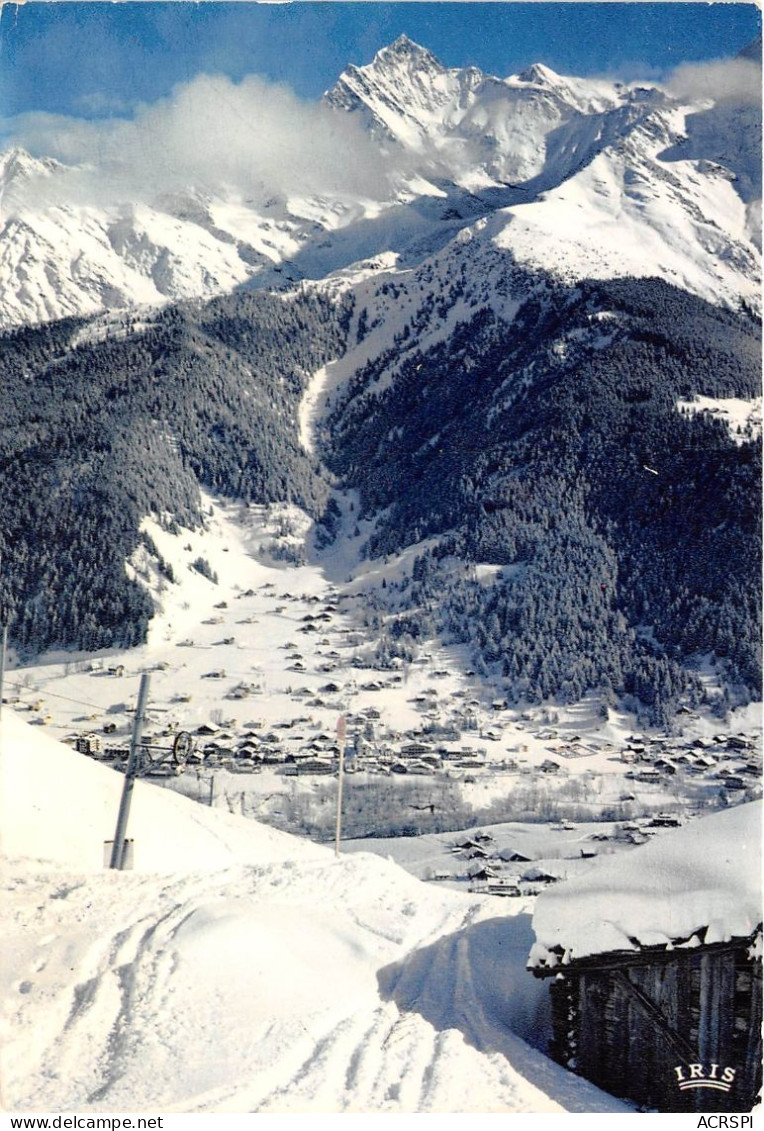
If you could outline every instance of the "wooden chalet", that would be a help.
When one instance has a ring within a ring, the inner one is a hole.
[[[558,881],[559,877],[548,870],[540,866],[534,866],[522,873],[519,879],[524,882],[535,883],[553,883]]]
[[[646,947],[637,952],[613,952],[572,961],[551,983],[552,1040],[549,1051],[554,1058],[612,1094],[662,1112],[751,1111],[761,1088],[762,1040],[762,970],[755,937],[668,951],[663,947]],[[533,972],[540,976],[560,973],[550,970]]]
[[[335,773],[337,767],[335,763],[329,759],[316,757],[309,757],[296,760],[298,774],[320,774],[327,775]]]
[[[78,736],[75,743],[75,749],[79,752],[93,756],[102,754],[102,741],[99,735],[90,732],[89,734]]]
[[[528,963],[535,976],[550,979],[551,1032],[550,1053],[557,1061],[612,1094],[659,1112],[748,1112],[756,1105],[762,1082],[762,1018],[761,903],[759,851],[760,804],[735,807],[667,833],[647,845],[596,865],[578,879],[540,894],[533,923],[537,938]]]
[[[401,756],[407,758],[420,758],[427,754],[432,754],[432,747],[417,741],[412,741],[401,746],[400,751]]]
[[[498,872],[489,865],[480,863],[471,864],[467,869],[467,876],[470,881],[482,881],[495,880],[498,876]]]
[[[680,817],[674,814],[669,813],[659,812],[649,822],[649,827],[660,828],[676,828],[681,827],[682,821]]]
[[[501,877],[494,878],[496,879],[486,881],[483,890],[484,894],[501,897],[520,897],[523,893],[517,885],[506,879]]]
[[[509,862],[530,863],[533,857],[515,849],[507,848],[500,851],[498,855],[504,861]]]
[[[414,775],[427,776],[433,774],[435,767],[428,762],[423,760],[413,760],[406,763],[407,773]]]

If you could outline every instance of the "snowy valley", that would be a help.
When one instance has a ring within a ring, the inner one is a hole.
[[[204,528],[169,533],[154,521],[143,526],[176,580],[169,584],[143,546],[129,569],[153,589],[159,608],[144,646],[91,653],[55,652],[7,672],[5,698],[19,718],[121,772],[125,768],[141,674],[150,676],[149,704],[143,732],[147,776],[200,802],[329,842],[334,836],[339,718],[346,720],[345,837],[380,837],[463,830],[471,825],[512,820],[588,823],[584,832],[557,831],[573,872],[579,859],[644,842],[656,827],[675,825],[702,811],[757,796],[761,770],[757,703],[734,711],[725,723],[701,708],[683,710],[669,731],[642,730],[635,715],[613,709],[604,714],[595,693],[574,704],[515,705],[502,694],[502,680],[479,677],[464,646],[432,641],[409,658],[381,659],[367,604],[384,579],[389,588],[409,575],[416,555],[409,551],[396,560],[369,562],[343,540],[322,554],[320,567],[282,559],[302,553],[311,522],[295,508],[247,506],[206,496]],[[428,864],[464,885],[476,860],[443,857]],[[183,769],[165,756],[179,733],[191,734],[193,750]],[[494,859],[491,864],[516,880],[525,872]],[[705,676],[711,700],[719,691],[711,670]],[[385,842],[368,842],[385,855]]]
[[[75,162],[41,119],[38,153],[15,146],[0,155],[0,625],[9,627],[1,706],[3,1106],[12,1111],[506,1113],[702,1110],[719,1096],[663,1099],[577,1069],[574,1021],[586,1027],[587,978],[636,957],[635,1000],[674,983],[660,972],[686,960],[692,987],[718,962],[730,994],[736,1071],[754,1063],[761,904],[756,859],[762,790],[761,569],[760,105],[746,95],[703,97],[671,85],[572,77],[535,63],[504,79],[471,67],[449,67],[404,34],[363,65],[350,65],[310,108],[258,79],[190,78],[164,103],[91,128],[88,153]],[[705,988],[654,1047],[715,1049],[704,1004],[720,991]],[[107,867],[131,743],[140,768],[129,822],[130,868]],[[213,104],[221,117],[200,177],[190,156],[167,146]],[[256,139],[261,101],[283,128],[258,168],[239,137],[241,121]],[[625,976],[615,975],[602,1026],[610,1035]],[[714,866],[699,865],[700,830],[708,830]],[[644,868],[671,892],[643,894]],[[136,719],[140,680],[148,677],[148,708]],[[760,47],[744,61],[760,78]],[[333,851],[341,785],[341,838]]]
[[[566,708],[511,709],[465,669],[463,649],[443,648],[387,670],[374,669],[357,601],[375,570],[347,553],[326,556],[322,569],[272,558],[278,544],[299,546],[307,524],[296,510],[249,508],[207,496],[205,529],[171,534],[149,525],[152,538],[181,581],[169,586],[144,557],[131,566],[149,579],[162,606],[144,646],[124,652],[52,655],[8,674],[1,737],[4,875],[5,1096],[14,1110],[499,1112],[618,1111],[630,1108],[552,1063],[547,987],[525,968],[535,940],[531,919],[539,892],[557,892],[656,841],[698,815],[754,795],[760,778],[758,710],[737,711],[722,733],[715,719],[686,715],[674,736],[634,733],[635,719],[615,713],[603,724],[595,701]],[[134,862],[128,872],[102,872],[114,828],[140,673],[151,673],[142,780],[137,783],[128,828]],[[332,839],[337,791],[337,719],[342,714],[348,727],[341,853],[266,826],[312,829],[320,841]],[[191,732],[194,750],[184,768],[167,757],[178,731]],[[189,567],[204,550],[214,581]],[[390,581],[405,559],[386,569]]]

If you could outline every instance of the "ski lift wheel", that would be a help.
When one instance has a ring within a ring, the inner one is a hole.
[[[172,752],[175,763],[179,767],[184,767],[193,748],[193,740],[191,735],[187,732],[179,732],[176,736],[173,743]]]

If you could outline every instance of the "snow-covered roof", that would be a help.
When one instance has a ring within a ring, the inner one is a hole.
[[[536,940],[529,957],[529,967],[553,967],[593,955],[658,946],[695,946],[749,937],[761,922],[761,802],[751,802],[702,818],[630,852],[600,859],[583,875],[543,893],[538,899],[533,919]]]

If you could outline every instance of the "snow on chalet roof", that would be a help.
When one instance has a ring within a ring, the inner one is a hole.
[[[634,850],[597,861],[584,875],[542,893],[537,902],[532,924],[536,937],[527,964],[538,970],[605,953],[631,951],[654,946],[693,946],[749,937],[761,922],[761,802],[751,802],[705,817]]]

